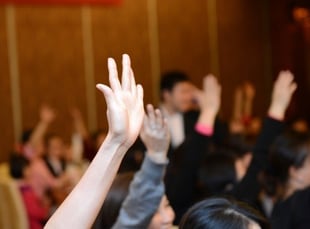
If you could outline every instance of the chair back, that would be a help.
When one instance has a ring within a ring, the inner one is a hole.
[[[0,228],[5,229],[29,229],[29,224],[26,210],[21,193],[16,183],[13,179],[8,178],[0,177]]]

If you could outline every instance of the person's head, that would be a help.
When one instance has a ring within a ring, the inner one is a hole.
[[[252,157],[250,152],[245,150],[243,151],[239,148],[235,148],[226,146],[221,149],[217,149],[212,153],[206,156],[203,166],[200,170],[200,183],[205,195],[209,196],[227,192],[231,190],[245,175],[249,165]]]
[[[268,228],[266,221],[258,212],[250,207],[244,203],[239,202],[231,200],[224,198],[210,198],[199,202],[189,209],[182,218],[181,222],[179,226],[180,229],[193,229],[191,228],[200,229],[253,229]]]
[[[15,179],[23,179],[28,177],[28,174],[30,163],[28,159],[22,155],[20,154],[14,153],[10,156],[9,165],[10,171],[10,175]]]
[[[185,73],[177,71],[170,71],[172,72],[167,72],[162,75],[160,83],[160,93],[162,102],[172,111],[183,112],[190,110],[194,104],[194,87]]]
[[[33,129],[28,129],[23,131],[20,141],[21,146],[21,150],[24,156],[31,160],[34,158],[43,154],[45,150],[44,141],[38,141],[35,145],[31,144],[31,138],[33,133]]]
[[[235,157],[235,167],[236,171],[237,181],[240,181],[244,176],[252,160],[252,153],[253,147],[249,144],[242,138],[240,138],[236,136],[236,138],[232,137],[228,140],[227,145],[223,146],[227,148],[227,152]]]
[[[175,216],[175,214],[172,208],[169,203],[168,199],[167,199],[166,195],[164,195],[160,203],[159,207],[157,211],[154,215],[152,219],[148,228],[149,229],[159,229],[157,228],[165,229],[169,229],[172,227]]]
[[[200,170],[200,184],[205,196],[211,196],[217,194],[223,193],[232,189],[235,184],[236,184],[237,180],[235,161],[236,160],[234,156],[230,154],[220,152],[216,152],[206,156],[204,163]]]
[[[310,186],[310,137],[306,134],[302,134],[294,132],[287,132],[276,139],[271,149],[270,156],[270,162],[272,170],[272,173],[275,177],[280,185],[284,188],[283,192],[284,196],[289,197],[286,195],[292,194],[294,191],[302,189]]]
[[[47,156],[50,157],[60,159],[64,157],[65,155],[65,146],[63,140],[57,135],[52,134],[48,136],[47,136],[46,140],[46,144]]]

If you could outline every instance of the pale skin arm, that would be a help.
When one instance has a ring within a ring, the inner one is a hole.
[[[286,110],[290,103],[292,96],[295,91],[297,87],[297,85],[294,81],[294,77],[292,73],[289,71],[281,71],[277,79],[274,84],[272,95],[271,103],[269,108],[268,113],[269,116],[278,120],[282,120],[284,119]]]
[[[55,118],[55,112],[50,106],[44,105],[40,108],[40,120],[39,122],[34,129],[32,135],[31,133],[30,141],[30,145],[35,149],[36,149],[41,146],[42,143],[43,145],[44,136],[50,124]]]
[[[107,136],[89,167],[77,185],[59,208],[46,224],[45,228],[58,229],[65,229],[69,228],[82,229],[91,227],[98,213],[107,194],[121,162],[128,149],[134,142],[139,134],[143,121],[144,114],[143,103],[143,90],[141,85],[136,85],[133,73],[130,66],[130,60],[128,55],[123,55],[123,63],[122,82],[119,83],[116,65],[113,59],[109,58],[108,63],[110,87],[100,84],[96,86],[104,95],[107,105],[107,114],[109,127],[109,131]]]

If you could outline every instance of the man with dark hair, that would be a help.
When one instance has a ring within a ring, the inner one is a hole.
[[[178,71],[171,71],[163,74],[160,83],[161,109],[163,113],[167,120],[168,125],[171,133],[171,144],[172,148],[176,148],[184,141],[185,137],[189,131],[193,128],[193,123],[187,123],[187,117],[185,117],[185,114],[193,109],[195,105],[194,94],[195,89],[193,85],[190,81],[188,77],[185,73]],[[195,114],[194,121],[197,117],[197,114]]]

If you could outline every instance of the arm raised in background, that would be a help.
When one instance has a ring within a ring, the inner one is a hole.
[[[89,137],[89,133],[88,131],[82,115],[80,110],[77,108],[73,108],[71,111],[71,115],[73,119],[73,121],[74,131],[80,135],[83,139],[88,139]]]
[[[285,113],[290,103],[293,94],[297,88],[297,84],[294,82],[294,78],[293,74],[289,71],[281,71],[277,79],[274,84],[272,95],[271,103],[268,111],[268,115],[273,118],[279,120],[283,120],[285,116]]]
[[[60,229],[74,228],[75,229],[83,229],[91,227],[99,211],[111,185],[123,158],[128,149],[134,142],[139,134],[143,121],[144,114],[143,101],[143,89],[141,85],[136,85],[132,69],[131,68],[129,56],[125,54],[123,57],[123,62],[122,82],[119,82],[116,64],[112,58],[108,58],[109,79],[110,87],[99,83],[97,87],[104,95],[107,105],[107,115],[109,128],[108,135],[85,173],[79,182],[70,194],[46,224],[45,228]]]
[[[270,147],[275,139],[283,132],[284,122],[285,113],[290,103],[292,97],[297,87],[296,83],[294,81],[294,77],[292,73],[288,71],[281,71],[276,81],[275,81],[272,93],[271,102],[268,112],[268,116],[264,121],[261,132],[258,137],[255,146],[253,150],[253,158],[245,176],[241,181],[236,187],[233,192],[235,196],[239,199],[247,200],[253,203],[257,197],[260,190],[260,186],[258,180],[258,173],[264,169],[267,163],[268,159],[268,152]]]
[[[36,151],[34,152],[40,151],[40,147],[44,144],[44,137],[50,124],[55,118],[56,115],[54,110],[49,106],[47,105],[43,105],[40,109],[40,120],[36,126],[31,134],[30,139],[30,146]]]
[[[198,92],[197,95],[198,103],[201,110],[201,112],[199,116],[197,124],[202,125],[209,126],[207,127],[213,128],[216,116],[218,113],[220,108],[221,102],[221,87],[215,76],[211,75],[208,75],[204,78],[203,83],[203,91]]]
[[[172,206],[176,213],[176,221],[178,221],[185,212],[193,203],[196,194],[195,192],[196,188],[198,171],[204,154],[206,153],[208,147],[212,141],[212,139],[216,117],[221,105],[221,86],[214,75],[207,75],[203,80],[203,90],[197,91],[196,96],[200,110],[200,114],[196,123],[195,130],[176,150],[173,154],[177,156],[170,162],[172,170],[171,175],[166,177],[167,189],[167,194]]]
[[[162,198],[165,193],[165,189],[163,181],[166,166],[168,162],[167,156],[170,140],[169,131],[165,121],[162,116],[161,112],[157,108],[155,111],[152,105],[147,105],[147,111],[148,115],[145,116],[144,123],[140,136],[146,147],[147,152],[140,170],[135,175],[133,180],[130,185],[129,193],[123,203],[117,220],[113,227],[114,228],[148,228],[152,218],[158,209]]]

